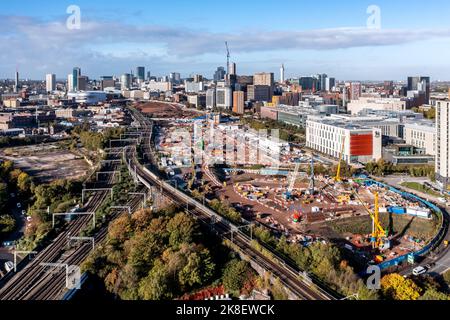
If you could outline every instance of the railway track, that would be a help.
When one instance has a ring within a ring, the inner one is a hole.
[[[23,297],[24,300],[61,300],[66,290],[66,272],[60,272],[55,274],[48,273],[43,275],[39,282],[34,285]],[[62,258],[58,263],[70,265],[80,265],[89,255],[92,251],[92,243],[83,243],[82,245],[72,250],[67,256]],[[105,226],[94,236],[96,245],[103,243],[106,240],[108,228]],[[140,197],[133,197],[126,206],[131,206],[132,212],[136,210],[140,207],[141,201]],[[111,215],[111,222],[124,214],[128,214],[128,211],[120,211]]]
[[[86,226],[90,223],[92,218],[88,216],[83,216],[77,218],[69,223],[48,246],[36,255],[35,258],[22,268],[23,262],[19,265],[19,272],[12,274],[7,278],[2,279],[3,286],[0,289],[0,300],[20,300],[29,298],[33,300],[33,296],[30,297],[30,292],[37,291],[36,287],[43,284],[43,279],[48,279],[48,274],[45,270],[43,263],[66,263],[60,261],[64,253],[67,243],[67,239],[72,235],[77,235]],[[106,192],[96,192],[88,201],[83,210],[87,212],[96,212],[109,194]],[[110,177],[109,182],[112,182],[113,177]]]
[[[136,155],[136,151],[131,148],[127,148],[126,155],[129,165],[129,169],[134,168],[136,173],[147,186],[157,186],[165,196],[177,203],[188,203],[188,211],[200,220],[210,224],[219,236],[232,241],[239,249],[243,253],[259,266],[268,271],[278,278],[288,288],[301,299],[310,300],[333,300],[337,298],[313,283],[307,283],[301,279],[300,273],[280,258],[269,259],[260,252],[251,246],[251,240],[228,221],[219,216],[214,212],[208,209],[162,180],[141,165],[137,159]],[[147,132],[144,138],[144,151],[149,155],[152,153],[150,148],[152,127],[140,113],[134,112],[136,118]],[[234,236],[230,235],[234,232]]]

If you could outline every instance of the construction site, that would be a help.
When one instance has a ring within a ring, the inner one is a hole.
[[[176,132],[181,129],[190,135],[200,129],[203,137],[209,136],[206,130],[211,127],[207,119],[189,122],[168,122],[160,125],[156,138],[156,147],[159,151],[161,167],[178,187],[185,188],[189,180],[196,176],[197,185],[208,186],[210,199],[217,198],[239,212],[246,221],[252,221],[267,228],[279,236],[284,235],[289,241],[307,246],[316,241],[334,242],[368,263],[381,263],[419,251],[427,245],[437,233],[439,228],[439,217],[428,207],[418,200],[384,186],[374,183],[369,178],[342,177],[341,161],[335,165],[321,161],[319,157],[308,150],[290,147],[280,142],[273,142],[270,146],[278,152],[278,162],[276,167],[267,166],[270,153],[264,157],[256,157],[256,162],[248,163],[245,154],[255,146],[251,145],[252,133],[241,126],[230,123],[222,124],[218,122],[213,126],[223,133],[223,141],[232,142],[234,147],[217,147],[218,141],[201,140],[200,155],[202,159],[202,166],[194,166],[196,155],[190,154],[197,146],[195,138],[191,140]],[[328,174],[315,174],[316,165],[325,166]],[[245,146],[239,145],[238,137],[248,137]],[[217,167],[217,159],[225,160]],[[225,152],[232,152],[231,156]]]

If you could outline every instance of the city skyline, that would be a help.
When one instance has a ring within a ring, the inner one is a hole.
[[[72,3],[65,1],[38,6],[31,1],[23,1],[19,11],[17,4],[9,3],[4,8],[0,25],[7,31],[3,35],[2,62],[0,66],[0,78],[12,79],[17,64],[22,78],[43,79],[47,73],[55,73],[58,79],[64,79],[73,66],[80,66],[85,74],[96,79],[103,75],[120,75],[138,66],[144,66],[155,75],[166,75],[176,70],[184,77],[194,74],[203,74],[210,79],[218,66],[226,66],[226,51],[224,42],[228,41],[231,52],[231,60],[236,63],[240,74],[252,74],[263,71],[278,74],[281,64],[285,65],[287,78],[302,76],[324,72],[342,80],[402,80],[410,74],[428,74],[434,80],[449,80],[450,64],[441,53],[450,48],[450,27],[439,15],[450,5],[443,1],[423,4],[399,1],[394,4],[387,1],[349,1],[344,3],[324,2],[325,10],[302,1],[289,1],[283,7],[271,0],[244,3],[228,2],[233,14],[216,4],[203,1],[187,4],[176,0],[172,10],[164,10],[164,4],[130,1],[125,5],[110,0],[106,8],[104,0],[93,4],[83,0],[74,3],[81,9],[81,29],[72,31],[66,27],[67,9]],[[376,5],[380,10],[380,29],[371,29],[366,26],[371,15],[366,12],[370,5]]]

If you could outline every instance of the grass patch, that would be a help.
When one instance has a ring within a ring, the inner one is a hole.
[[[440,194],[434,190],[425,186],[425,185],[415,182],[405,182],[401,184],[404,187],[418,191],[432,196],[439,197],[440,197]]]
[[[418,218],[414,218],[406,215],[398,215],[392,214],[392,229],[395,234],[406,232],[407,234],[420,239],[428,240],[435,236],[438,228],[438,223],[435,219],[430,221]],[[332,230],[340,234],[350,233],[355,234],[369,234],[372,230],[372,220],[367,216],[363,217],[360,217],[329,222],[327,224]],[[387,230],[390,225],[389,219],[389,214],[382,213],[384,214],[380,214],[380,221],[383,227]]]

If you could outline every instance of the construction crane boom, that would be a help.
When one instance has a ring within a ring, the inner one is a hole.
[[[287,191],[291,194],[295,186],[295,183],[297,179],[299,172],[301,164],[302,163],[298,163],[300,162],[296,163],[295,169],[293,174]]]
[[[227,74],[229,74],[230,70],[230,52],[227,40],[225,43],[225,44],[227,52]]]
[[[372,233],[372,239],[373,247],[376,248],[382,249],[385,245],[388,234],[382,226],[381,226],[379,218],[379,196],[378,192],[375,192],[375,207],[373,212],[369,209],[361,199],[354,188],[353,193],[369,214],[373,222]]]
[[[342,161],[343,161],[345,145],[346,138],[345,135],[342,141],[341,153],[340,154],[339,161],[338,165],[337,172],[335,179],[336,182],[340,182],[342,181],[341,174]]]

